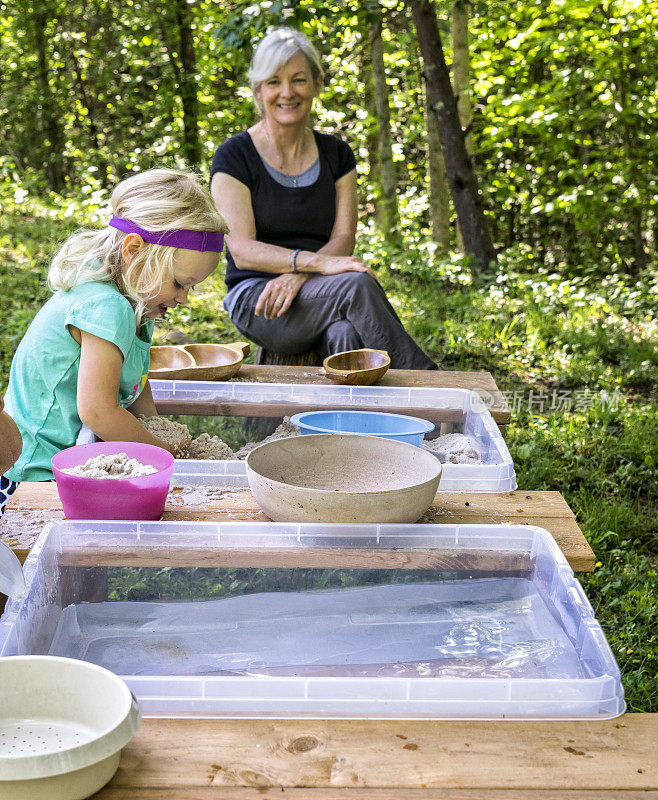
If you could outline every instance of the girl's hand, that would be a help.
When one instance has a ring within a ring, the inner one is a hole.
[[[185,435],[180,441],[173,443],[167,443],[163,441],[161,445],[163,448],[168,450],[175,458],[179,456],[188,448],[192,441],[191,436]]]
[[[353,256],[323,256],[318,270],[321,274],[328,275],[338,274],[349,271],[364,272],[375,278],[374,272],[359,259]]]
[[[255,315],[264,315],[267,320],[279,317],[286,313],[304,282],[308,279],[309,275],[300,273],[286,273],[268,281],[260,295],[254,310]]]

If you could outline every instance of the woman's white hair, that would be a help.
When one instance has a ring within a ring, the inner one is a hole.
[[[323,70],[318,52],[307,36],[294,29],[282,26],[271,31],[260,41],[254,53],[248,73],[251,89],[259,109],[262,113],[261,104],[255,96],[261,84],[277,73],[296,53],[301,52],[305,57],[309,65],[313,81],[317,83],[323,76]]]
[[[83,230],[73,235],[67,240],[53,259],[48,274],[48,285],[54,291],[71,289],[80,284],[92,281],[108,282],[113,280],[134,307],[136,320],[139,326],[148,301],[158,295],[165,279],[173,279],[173,265],[177,248],[147,243],[135,254],[127,266],[123,260],[121,250],[126,234],[110,226],[100,230]],[[228,233],[227,225],[215,207],[209,193],[196,174],[172,169],[154,169],[132,176],[119,183],[112,193],[110,203],[115,216],[128,219],[149,231],[184,229]]]

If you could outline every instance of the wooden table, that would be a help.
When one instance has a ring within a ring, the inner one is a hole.
[[[612,800],[656,800],[658,796],[658,715],[630,714],[614,720],[598,722],[580,721],[525,722],[519,721],[221,720],[145,719],[134,739],[123,751],[119,770],[109,785],[95,796],[95,800],[322,800]]]
[[[552,534],[575,571],[593,571],[595,563],[595,555],[583,535],[571,510],[559,492],[527,492],[519,490],[503,494],[481,493],[437,493],[430,509],[423,519],[430,522],[454,524],[501,523],[505,522],[534,525],[545,528]],[[23,482],[18,488],[8,503],[4,518],[0,522],[0,538],[14,550],[21,561],[25,559],[42,526],[46,521],[63,518],[62,506],[54,482],[33,483]],[[170,493],[163,517],[164,520],[212,521],[235,520],[268,521],[248,490],[222,492],[217,499],[202,499],[191,504],[184,494]]]
[[[409,370],[389,370],[378,382],[376,386],[389,387],[422,388],[449,388],[466,389],[477,392],[491,413],[494,420],[504,434],[512,415],[503,395],[489,372],[435,371]],[[267,383],[286,383],[328,385],[335,385],[325,375],[321,367],[282,366],[274,365],[254,365],[246,364],[241,367],[237,377],[238,381],[245,381]],[[165,414],[215,414],[248,415],[258,416],[253,411],[253,406],[244,408],[229,408],[226,403],[216,404],[217,408],[209,410],[213,403],[180,403],[173,400],[157,404],[159,412]],[[265,416],[281,416],[290,410],[267,408],[264,403],[261,413]],[[306,410],[297,407],[297,411]]]

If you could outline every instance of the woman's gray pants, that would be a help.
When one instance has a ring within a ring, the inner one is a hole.
[[[255,284],[241,294],[232,312],[232,321],[242,334],[265,349],[280,353],[297,353],[315,349],[323,358],[333,353],[366,347],[389,351],[392,368],[407,369],[437,369],[436,365],[420,348],[406,331],[377,280],[366,273],[346,272],[335,275],[314,275],[304,283],[288,311],[280,317],[272,319],[254,315],[253,310],[267,280]]]

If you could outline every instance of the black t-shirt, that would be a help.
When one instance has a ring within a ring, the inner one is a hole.
[[[313,132],[319,153],[320,171],[318,179],[310,186],[293,188],[281,185],[269,174],[248,132],[244,131],[232,137],[217,148],[212,161],[211,178],[218,172],[226,173],[243,183],[250,190],[256,229],[256,240],[267,244],[316,252],[329,240],[335,221],[336,181],[355,168],[357,162],[348,144],[334,136]],[[251,270],[238,270],[227,247],[226,252],[227,261],[226,282],[229,289],[247,277],[274,278],[275,274]]]

